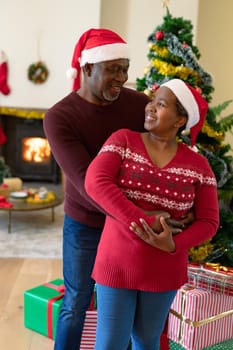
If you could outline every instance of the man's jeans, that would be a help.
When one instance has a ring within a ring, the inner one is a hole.
[[[96,255],[97,248],[102,230],[83,225],[69,217],[65,214],[63,232],[63,270],[65,289],[65,294],[57,325],[55,345],[54,350],[77,350],[80,348],[80,344],[83,326],[85,318],[85,313],[89,306],[93,292],[94,284],[94,280],[90,277],[91,275]]]

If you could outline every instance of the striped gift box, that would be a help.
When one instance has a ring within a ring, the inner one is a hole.
[[[86,314],[82,336],[80,348],[80,350],[94,350],[95,341],[96,337],[97,315],[97,311],[96,310],[94,311],[87,311]]]
[[[233,296],[233,268],[222,266],[218,264],[207,263],[203,265],[195,265],[189,264],[188,269],[188,283],[195,287],[205,289],[214,292],[222,293],[228,295]]]
[[[233,297],[218,293],[214,293],[209,291],[195,288],[187,284],[178,290],[177,294],[171,306],[168,325],[168,338],[177,343],[187,350],[201,350],[216,344],[233,338]]]

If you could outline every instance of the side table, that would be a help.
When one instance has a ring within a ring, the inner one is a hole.
[[[7,211],[8,213],[8,233],[11,233],[12,217],[12,213],[17,211],[20,212],[36,211],[39,210],[51,209],[51,216],[52,222],[54,221],[55,217],[54,208],[58,206],[63,203],[64,198],[59,196],[58,197],[55,193],[56,196],[54,200],[46,203],[28,203],[27,201],[21,200],[10,200],[13,205],[13,207],[9,208],[0,208],[1,211]]]

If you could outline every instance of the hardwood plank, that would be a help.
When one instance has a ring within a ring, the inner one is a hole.
[[[0,349],[15,350],[52,350],[54,342],[50,339],[24,327],[24,308],[23,301],[24,291],[49,281],[56,278],[61,278],[62,274],[62,261],[55,259],[18,259],[14,258],[10,259],[6,258],[7,259],[0,259],[0,275],[2,287],[0,293],[1,297],[0,302]]]
[[[10,291],[13,287],[14,286],[17,275],[18,275],[23,263],[24,262],[20,260],[19,259],[17,263],[15,263],[14,259],[1,259],[0,262],[0,271],[1,283],[0,296],[1,294],[0,301],[0,315],[2,315],[2,309],[4,308],[7,301],[9,297],[9,293]]]

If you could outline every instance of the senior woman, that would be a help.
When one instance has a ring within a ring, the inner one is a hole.
[[[172,302],[178,289],[187,281],[188,252],[190,248],[199,244],[215,235],[219,224],[219,212],[216,179],[207,159],[183,143],[177,141],[178,132],[185,128],[190,129],[191,146],[194,145],[196,137],[202,126],[208,109],[208,104],[196,89],[178,79],[172,79],[159,87],[153,100],[145,108],[145,133],[140,133],[126,129],[122,129],[112,134],[102,147],[99,153],[89,166],[86,176],[85,185],[87,193],[108,213],[99,246],[92,276],[97,284],[98,321],[95,350],[125,350],[132,333],[132,348],[139,350],[159,350],[159,340]],[[160,211],[167,211],[173,219],[178,220],[188,213],[191,208],[194,212],[194,222],[174,236]]]

